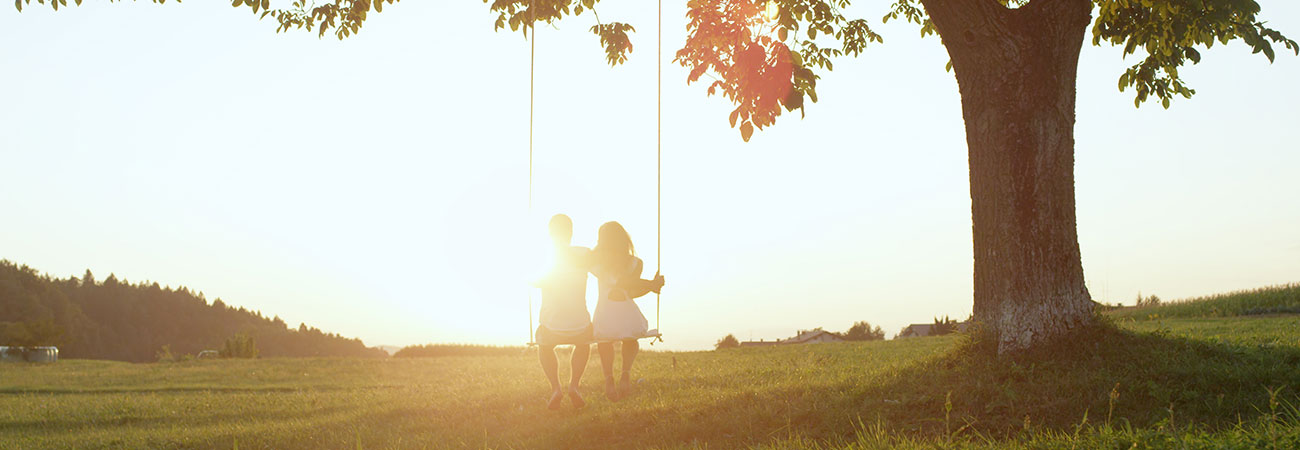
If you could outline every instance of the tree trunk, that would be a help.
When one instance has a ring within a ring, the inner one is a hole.
[[[1091,0],[1034,0],[1019,9],[1007,9],[993,0],[922,0],[948,51],[960,89],[968,143],[973,223],[974,267],[974,319],[997,341],[999,354],[1024,350],[1092,321],[1093,304],[1084,282],[1077,236],[1074,188],[1074,129],[1077,64],[1092,6]]]

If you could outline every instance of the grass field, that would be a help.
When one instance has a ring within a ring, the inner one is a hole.
[[[50,365],[0,364],[0,448],[422,448],[719,448],[744,447],[789,448],[994,448],[1023,446],[1044,448],[1300,448],[1300,428],[1300,315],[1193,317],[1146,320],[1120,315],[1114,324],[1095,327],[1043,351],[1014,360],[996,360],[988,345],[958,336],[879,342],[773,347],[707,352],[649,352],[638,358],[635,393],[618,404],[603,399],[599,367],[594,356],[582,388],[590,405],[582,410],[548,411],[543,404],[548,390],[532,353],[429,358],[228,360],[149,364],[72,360]]]

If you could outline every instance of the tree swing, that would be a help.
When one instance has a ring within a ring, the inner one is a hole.
[[[656,179],[656,274],[661,273],[661,239],[662,169],[662,0],[658,1],[657,33],[657,120],[656,155],[657,174]],[[533,207],[534,156],[533,143],[534,115],[534,83],[536,23],[532,2],[530,1],[529,8],[532,19],[529,24],[530,59],[529,76],[529,166],[528,209],[531,217]],[[651,339],[650,344],[663,341],[660,331],[660,293],[656,293],[655,302],[655,327],[646,331],[642,336],[635,337],[635,339]],[[536,346],[535,329],[533,318],[533,295],[530,288],[528,299],[529,333],[528,347]]]

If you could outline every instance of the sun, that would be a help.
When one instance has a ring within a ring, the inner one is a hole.
[[[773,22],[776,21],[780,11],[779,6],[775,1],[767,1],[763,14],[765,19],[769,22]]]

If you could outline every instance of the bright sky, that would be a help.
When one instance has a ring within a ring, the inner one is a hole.
[[[526,263],[545,241],[545,219],[557,211],[573,216],[579,245],[594,245],[596,227],[611,219],[624,223],[649,268],[655,267],[655,4],[651,2],[608,0],[598,10],[602,19],[632,22],[637,28],[628,65],[607,67],[587,13],[538,32],[536,77],[536,198],[528,213],[528,44],[519,34],[492,31],[493,16],[482,2],[403,2],[372,15],[361,34],[343,42],[302,32],[275,34],[273,24],[220,1],[152,4],[92,2],[54,12],[44,5],[0,14],[0,257],[63,277],[83,273],[187,286],[227,302],[364,340],[368,345],[455,342],[519,345],[528,339]],[[728,103],[686,83],[683,68],[664,62],[662,262],[668,281],[662,302],[663,349],[704,349],[729,332],[742,339],[783,338],[805,328],[847,329],[857,319],[882,325],[889,334],[939,315],[965,318],[971,310],[972,259],[966,150],[957,89],[938,38],[919,39],[916,25],[892,23],[878,28],[887,39],[857,59],[841,59],[817,86],[821,102],[808,107],[806,120],[789,114],[745,144],[727,123]],[[1115,82],[1125,66],[1118,48],[1086,46],[1080,68],[1076,159],[1079,232],[1086,277],[1095,300],[1130,303],[1139,291],[1171,299],[1300,280],[1300,113],[1300,58],[1279,50],[1275,65],[1237,44],[1206,51],[1204,62],[1183,72],[1199,94],[1164,111],[1155,103],[1136,110]],[[1260,0],[1269,24],[1300,39],[1300,5],[1286,0]],[[664,4],[664,61],[684,42],[684,1]],[[876,20],[886,12],[886,2],[862,2],[852,12]],[[638,301],[654,327],[655,300]]]

